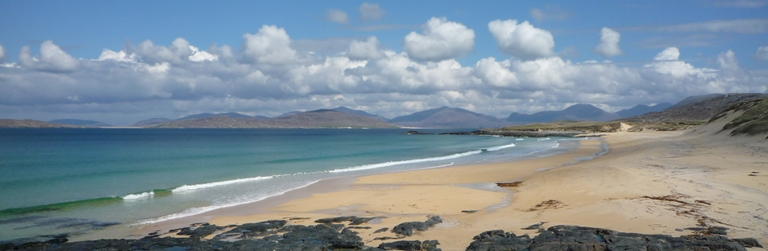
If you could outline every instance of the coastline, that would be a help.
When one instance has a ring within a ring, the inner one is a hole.
[[[510,162],[472,165],[371,175],[329,184],[315,184],[328,190],[307,190],[300,196],[288,197],[263,204],[262,208],[232,208],[228,215],[212,217],[206,222],[220,226],[277,219],[283,219],[294,225],[314,225],[316,219],[339,216],[384,217],[367,223],[370,229],[357,229],[366,245],[375,246],[382,242],[375,237],[394,237],[390,232],[374,233],[379,228],[390,228],[402,222],[425,220],[428,215],[439,215],[444,221],[426,231],[418,232],[404,240],[437,239],[445,250],[464,249],[472,241],[472,237],[487,230],[500,229],[520,235],[537,235],[537,229],[527,230],[521,229],[541,222],[543,228],[558,225],[576,225],[647,234],[662,234],[675,236],[699,234],[702,228],[717,226],[728,228],[728,236],[732,238],[751,237],[768,244],[768,212],[763,205],[768,199],[768,160],[768,143],[759,137],[733,137],[707,132],[707,127],[691,131],[657,132],[625,132],[606,134],[603,138],[583,140],[578,148],[562,154]],[[604,140],[611,149],[604,155],[570,164],[574,160],[592,156],[601,151],[599,143]],[[167,231],[171,226],[166,222],[144,227],[144,233],[157,230]],[[494,183],[521,181],[518,187],[500,188]],[[467,214],[462,210],[478,210]]]
[[[312,224],[315,219],[348,215],[385,217],[379,223],[393,225],[405,221],[420,221],[426,219],[428,215],[439,215],[444,218],[448,215],[463,215],[462,210],[495,211],[495,208],[509,206],[514,191],[496,186],[496,182],[510,182],[517,181],[543,170],[579,163],[593,158],[603,151],[604,140],[597,138],[577,140],[563,140],[558,148],[548,154],[527,156],[513,161],[474,164],[407,171],[397,171],[386,173],[322,180],[309,186],[257,202],[216,210],[193,216],[149,224],[135,226],[129,238],[140,238],[149,233],[157,231],[164,233],[171,229],[186,227],[194,223],[206,222],[218,225],[227,225],[278,219],[291,219],[288,224]],[[382,193],[390,195],[381,201],[396,201],[398,197],[407,198],[394,206],[384,210],[384,204],[364,206],[359,206],[369,202],[371,193]],[[418,205],[426,199],[412,194],[431,195],[442,195],[442,198],[435,198],[431,202],[443,210],[421,212]],[[456,201],[455,194],[462,194],[463,202]],[[504,179],[499,179],[498,173],[504,173]],[[440,203],[440,201],[454,201],[447,204]],[[444,222],[441,227],[449,225]],[[516,166],[510,169],[510,165]]]

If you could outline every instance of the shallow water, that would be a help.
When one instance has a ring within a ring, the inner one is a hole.
[[[404,135],[401,129],[370,130],[356,129],[0,129],[0,233],[0,241],[47,234],[67,233],[75,235],[110,228],[116,225],[151,223],[193,215],[217,209],[258,201],[304,187],[324,179],[477,163],[505,161],[530,156],[553,154],[562,150],[555,139],[547,140],[476,136],[438,135]]]

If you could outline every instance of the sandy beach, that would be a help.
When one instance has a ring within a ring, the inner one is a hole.
[[[522,230],[531,225],[543,222],[544,228],[556,225],[577,225],[648,234],[665,234],[675,236],[693,234],[692,227],[715,226],[727,227],[729,238],[753,237],[764,244],[768,242],[768,142],[764,135],[736,137],[714,134],[718,125],[714,124],[687,131],[663,132],[620,132],[583,140],[575,150],[552,156],[504,163],[484,164],[384,174],[325,182],[263,202],[210,212],[196,218],[221,226],[284,218],[291,224],[312,225],[316,219],[339,216],[383,217],[363,225],[369,229],[355,229],[367,245],[376,247],[381,241],[374,238],[395,237],[390,231],[374,233],[378,229],[391,228],[400,223],[410,221],[425,221],[430,214],[442,217],[443,222],[426,231],[417,232],[403,240],[439,240],[442,250],[464,250],[474,236],[486,230],[502,229],[517,234],[536,235],[536,230]],[[169,229],[190,224],[190,218],[142,226],[141,233]],[[604,155],[588,160],[583,160],[600,152],[600,144],[607,144],[610,150]],[[498,187],[496,182],[519,182],[515,187]]]

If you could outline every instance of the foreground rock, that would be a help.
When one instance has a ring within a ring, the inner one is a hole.
[[[99,240],[67,243],[66,236],[56,236],[46,242],[30,242],[18,244],[8,243],[0,243],[0,250],[440,250],[438,240],[402,240],[381,243],[376,247],[365,246],[363,240],[358,233],[347,228],[335,229],[331,223],[348,221],[361,223],[368,218],[338,217],[318,220],[326,223],[308,226],[300,225],[286,225],[286,221],[276,220],[221,227],[209,224],[197,224],[191,227],[173,231],[191,237],[187,238],[157,237],[153,234],[141,239]],[[754,238],[730,239],[720,234],[673,237],[668,235],[646,235],[634,233],[626,233],[605,229],[574,226],[554,226],[540,232],[538,236],[531,238],[527,235],[520,236],[501,230],[486,231],[476,236],[466,250],[527,250],[531,251],[550,250],[580,250],[587,251],[610,250],[718,250],[740,251],[750,247],[763,247]],[[443,221],[439,217],[434,216],[424,222],[410,222],[402,223],[393,228],[393,232],[404,235],[412,234],[414,230],[424,230]],[[204,239],[212,235],[216,236],[211,239]],[[725,235],[725,231],[715,231]]]
[[[668,235],[646,235],[634,233],[626,233],[605,229],[574,226],[555,226],[543,231],[533,239],[526,235],[520,236],[500,230],[488,231],[474,237],[474,240],[467,249],[472,251],[489,250],[527,250],[531,251],[546,250],[579,250],[588,251],[611,250],[746,250],[745,247],[763,247],[753,238],[737,239],[730,239],[721,235],[672,237]]]

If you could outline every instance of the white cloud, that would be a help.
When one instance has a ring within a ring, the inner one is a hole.
[[[370,36],[365,42],[361,41],[355,40],[350,43],[347,55],[350,59],[357,60],[363,60],[376,59],[380,58],[385,55],[378,49],[379,43],[376,37]]]
[[[473,49],[475,35],[474,31],[459,23],[447,21],[447,18],[437,18],[433,17],[422,26],[422,34],[411,32],[404,38],[403,47],[410,57],[418,60],[431,61],[438,61],[450,59],[465,55]]]
[[[346,12],[336,9],[331,9],[326,12],[326,19],[332,22],[340,24],[347,24],[348,22],[348,16]]]
[[[103,50],[98,59],[96,60],[100,61],[109,60],[113,60],[121,62],[136,62],[136,58],[135,54],[128,54],[124,51],[120,50],[122,51],[117,52],[107,49],[103,49]]]
[[[514,72],[509,70],[510,65],[509,61],[497,62],[493,57],[481,59],[475,66],[475,76],[483,80],[484,82],[497,87],[508,87],[519,84],[519,81]]]
[[[359,6],[360,17],[362,21],[373,21],[380,20],[386,12],[377,4],[371,3],[365,3],[361,4],[360,8]]]
[[[492,33],[501,51],[522,59],[531,59],[555,55],[553,51],[555,43],[553,37],[550,32],[542,29],[536,28],[526,21],[518,24],[516,20],[495,20],[488,24],[489,31]]]
[[[661,61],[678,60],[680,55],[679,49],[675,47],[668,47],[654,57],[654,60],[659,61]]]
[[[612,29],[606,27],[602,27],[600,37],[600,42],[594,50],[594,52],[603,56],[604,57],[611,57],[616,56],[622,54],[622,52],[618,44],[620,40],[620,34]]]
[[[49,40],[42,43],[40,49],[40,58],[32,57],[29,46],[24,46],[21,51],[19,57],[19,63],[24,67],[46,71],[59,72],[71,72],[77,70],[79,66],[79,61],[62,50],[59,46],[55,45],[52,41]]]
[[[718,63],[721,69],[726,70],[734,71],[739,69],[738,62],[733,51],[729,50],[727,51],[719,54],[717,58]]]
[[[264,25],[256,34],[247,34],[243,35],[243,41],[240,48],[243,62],[255,64],[286,64],[294,60],[296,56],[296,51],[290,47],[291,42],[290,38],[284,29],[273,26]]]
[[[255,34],[245,34],[239,49],[234,50],[228,45],[212,45],[205,51],[219,59],[196,62],[193,55],[203,53],[180,37],[168,45],[156,45],[148,41],[137,47],[128,45],[120,51],[103,50],[98,60],[77,60],[79,66],[68,72],[57,71],[39,72],[40,67],[59,61],[46,57],[33,58],[28,47],[20,52],[18,67],[0,67],[0,113],[23,117],[36,112],[48,114],[123,114],[132,121],[160,116],[174,118],[190,113],[235,111],[274,116],[286,111],[328,108],[344,105],[391,117],[410,112],[446,105],[465,108],[498,116],[506,116],[512,111],[527,112],[564,108],[569,104],[587,102],[610,108],[624,108],[630,104],[674,102],[688,96],[717,92],[765,92],[768,85],[768,72],[739,69],[737,55],[729,51],[705,60],[720,63],[718,69],[700,68],[682,60],[678,49],[670,46],[641,66],[592,61],[574,62],[553,55],[531,58],[516,57],[500,60],[488,56],[466,67],[454,59],[431,61],[414,58],[412,53],[382,49],[376,36],[360,41],[347,41],[337,54],[322,55],[294,49],[286,30],[273,26],[265,26]]]
[[[754,58],[759,61],[768,61],[768,46],[763,46],[765,47],[759,47],[754,55]]]
[[[544,10],[538,8],[534,8],[530,10],[529,14],[535,19],[540,21],[551,20],[562,20],[567,18],[571,15],[567,12],[562,10],[557,6],[551,5],[547,5]]]
[[[189,45],[189,49],[190,49],[192,53],[188,57],[189,60],[195,62],[213,61],[218,60],[218,56],[217,56],[205,51],[201,51],[196,47]]]

